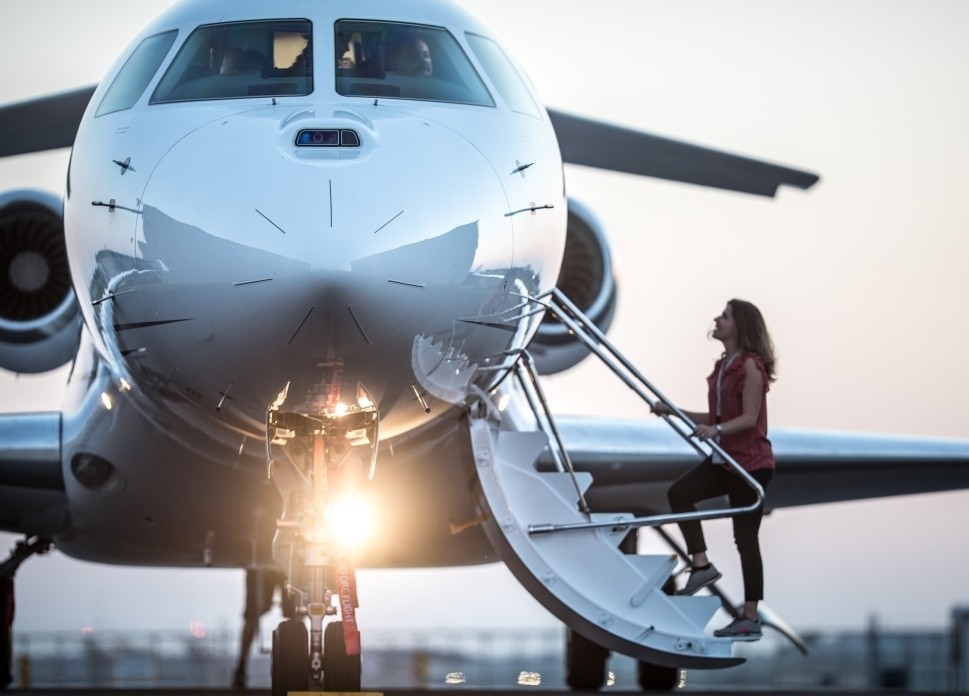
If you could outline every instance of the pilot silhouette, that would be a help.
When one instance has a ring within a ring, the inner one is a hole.
[[[269,62],[262,53],[249,47],[241,46],[229,49],[224,55],[220,68],[220,74],[234,74],[261,71],[269,67]]]
[[[388,70],[408,75],[433,76],[433,65],[429,46],[425,40],[418,35],[408,34],[394,43],[389,50],[387,64]]]

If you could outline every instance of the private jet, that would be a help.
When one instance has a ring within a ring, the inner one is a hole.
[[[670,580],[684,554],[661,526],[688,518],[670,514],[664,494],[670,483],[718,444],[698,442],[682,411],[658,423],[554,415],[543,396],[542,376],[566,371],[591,355],[603,361],[649,404],[667,400],[607,338],[619,294],[607,236],[593,211],[566,196],[564,162],[770,197],[783,185],[808,190],[819,178],[806,172],[545,109],[528,79],[494,34],[458,5],[446,0],[182,0],[138,34],[97,87],[34,99],[0,109],[0,156],[72,147],[63,195],[27,189],[0,193],[0,368],[38,374],[71,363],[60,412],[0,414],[0,529],[24,537],[0,568],[11,599],[15,569],[30,556],[53,547],[74,558],[108,564],[279,569],[285,574],[285,618],[273,632],[272,691],[360,691],[362,683],[355,569],[505,563],[530,593],[569,627],[568,680],[575,689],[600,688],[609,650],[637,658],[643,688],[673,687],[679,670],[739,665],[733,642],[706,632],[714,612],[734,605],[721,594],[678,596]],[[779,470],[765,508],[969,487],[969,446],[966,442],[772,431]],[[655,529],[672,545],[666,555],[635,554],[640,529]],[[700,520],[742,514],[723,505],[687,515]]]

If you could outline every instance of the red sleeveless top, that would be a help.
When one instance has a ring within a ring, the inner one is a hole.
[[[752,359],[763,376],[763,392],[761,406],[755,426],[742,432],[733,434],[723,434],[720,438],[720,445],[728,453],[747,471],[771,468],[776,466],[770,441],[767,436],[767,405],[766,394],[769,389],[769,379],[762,359],[756,353],[746,352],[739,355],[727,365],[721,380],[720,391],[720,417],[717,421],[717,388],[718,374],[724,357],[717,361],[712,372],[708,377],[708,404],[711,422],[725,423],[743,414],[743,391],[745,379],[745,370],[744,365],[747,359]]]

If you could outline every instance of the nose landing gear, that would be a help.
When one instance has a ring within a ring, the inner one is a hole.
[[[365,523],[359,495],[364,481],[373,475],[376,452],[378,418],[375,404],[361,385],[357,384],[356,401],[348,403],[340,399],[339,368],[334,366],[329,381],[318,386],[306,401],[288,410],[286,388],[268,413],[267,432],[271,476],[286,502],[282,519],[278,521],[273,546],[274,561],[287,573],[286,597],[294,609],[293,617],[282,622],[273,633],[272,662],[272,694],[278,696],[322,685],[323,691],[361,691],[360,637],[356,621],[357,600],[354,567],[354,543]]]

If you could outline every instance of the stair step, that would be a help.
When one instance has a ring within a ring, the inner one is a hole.
[[[643,585],[637,593],[630,597],[630,605],[636,607],[640,606],[650,593],[658,589],[662,592],[662,587],[677,565],[678,560],[675,555],[626,555],[627,560],[644,579]]]
[[[590,639],[610,649],[656,664],[688,668],[730,667],[745,661],[732,655],[732,641],[707,636],[704,629],[720,605],[716,596],[668,596],[661,590],[676,565],[675,557],[625,555],[618,547],[628,533],[631,514],[595,513],[588,517],[579,510],[579,498],[592,484],[592,476],[582,471],[575,476],[559,472],[538,472],[534,464],[548,441],[541,432],[498,431],[486,420],[471,418],[470,427],[483,509],[490,514],[484,528],[497,552],[526,589],[552,613]],[[529,535],[529,525],[576,523],[588,521],[615,521],[613,526]]]

